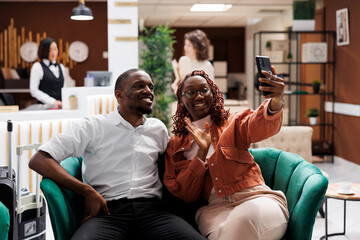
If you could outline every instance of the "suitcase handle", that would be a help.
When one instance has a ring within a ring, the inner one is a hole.
[[[7,130],[8,132],[12,132],[13,128],[13,125],[10,119],[9,121],[8,119],[7,124]]]
[[[12,120],[8,120],[7,122],[8,140],[8,179],[9,177],[11,181],[13,180],[12,169],[12,160],[11,149],[12,137],[13,125],[11,121]]]
[[[39,143],[33,143],[35,144],[23,145],[19,145],[16,149],[17,155],[20,156],[23,154],[23,151],[31,150],[36,149],[42,145]]]
[[[21,162],[21,156],[23,153],[23,151],[36,149],[42,145],[39,143],[32,143],[34,144],[22,145],[21,145],[16,148],[16,152],[18,157],[18,167],[17,172],[18,172],[17,176],[18,176],[17,182],[18,180],[17,187],[17,199],[18,209],[20,208],[21,204],[21,200],[20,181],[20,177],[21,165],[20,160]],[[35,200],[37,204],[40,203],[40,175],[36,173],[36,198]],[[40,208],[38,208],[37,211],[37,217],[41,216],[40,215]],[[21,218],[21,212],[19,215],[19,222]]]

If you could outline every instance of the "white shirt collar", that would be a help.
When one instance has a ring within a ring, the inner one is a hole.
[[[129,122],[122,117],[117,107],[109,114],[109,118],[110,122],[114,124],[114,125],[123,124],[125,126],[129,127],[134,128]],[[142,118],[142,124],[144,125],[147,119],[144,115]]]
[[[44,59],[46,58],[42,59],[43,63],[47,66],[49,66],[50,62],[50,60],[48,59]],[[53,63],[56,63],[56,61],[53,61]]]

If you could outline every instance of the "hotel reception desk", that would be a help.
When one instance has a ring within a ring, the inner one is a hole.
[[[63,110],[48,110],[24,111],[5,113],[0,113],[0,166],[7,166],[9,155],[11,155],[12,161],[12,167],[16,172],[17,166],[17,162],[16,147],[20,145],[25,145],[33,143],[44,143],[48,141],[57,133],[62,132],[66,129],[70,121],[73,121],[89,115],[110,113],[117,106],[117,102],[114,96],[114,91],[113,87],[75,87],[71,88],[62,88]],[[29,160],[36,151],[26,151],[21,155],[22,169],[21,173],[22,177],[21,187],[27,187],[31,192],[33,186],[35,186],[35,178],[30,169],[26,167]],[[76,96],[77,105],[77,109],[70,110],[69,96]],[[7,125],[7,120],[11,120],[13,124],[13,130],[10,137],[8,136]],[[9,144],[11,147],[10,152],[8,148]]]

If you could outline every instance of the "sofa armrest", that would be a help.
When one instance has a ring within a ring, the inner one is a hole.
[[[1,202],[0,203],[0,240],[7,240],[8,238],[8,233],[10,226],[10,217],[8,208]]]
[[[40,186],[43,192],[47,202],[51,221],[55,239],[59,240],[66,239],[70,239],[72,235],[79,226],[83,215],[83,198],[79,195],[57,184],[50,179],[45,178],[41,181]],[[81,180],[81,166],[82,158],[69,158],[61,162],[62,167],[69,172],[69,174]]]
[[[327,189],[328,183],[328,179],[320,173],[310,176],[306,181],[303,187],[301,195],[294,208],[290,217],[286,234],[285,239],[301,240],[306,239],[311,239],[316,216],[317,213]]]
[[[76,222],[74,213],[72,215],[72,211],[69,207],[69,204],[63,193],[57,184],[48,178],[44,178],[41,182],[40,186],[46,199],[48,206],[49,213],[54,235],[56,240],[63,240],[70,239],[73,233],[76,230],[75,225],[76,227],[75,221]]]

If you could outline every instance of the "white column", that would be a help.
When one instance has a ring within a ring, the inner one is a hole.
[[[121,73],[129,69],[138,67],[138,7],[137,0],[107,0],[108,18],[108,71],[112,72],[112,78],[110,84],[113,87],[117,78]]]

